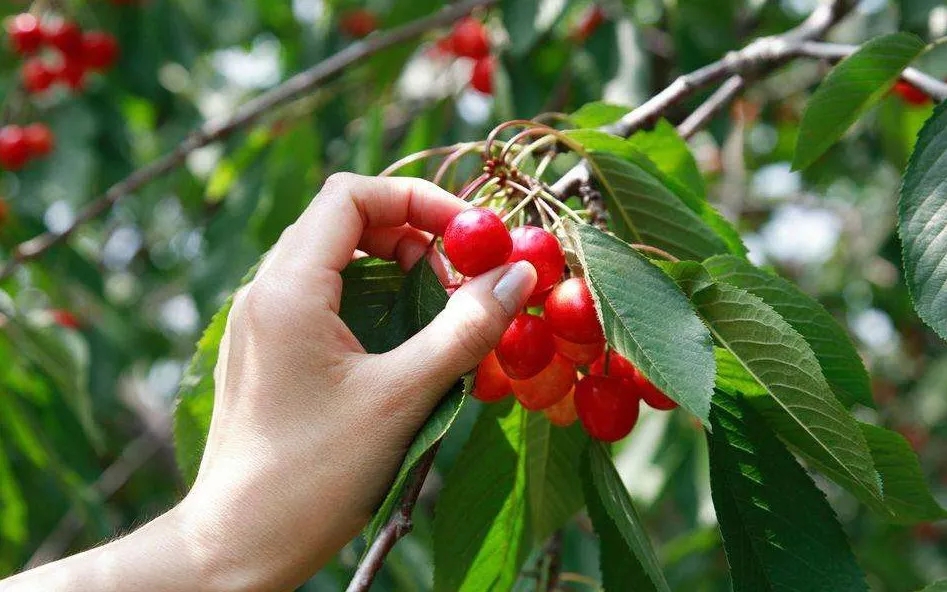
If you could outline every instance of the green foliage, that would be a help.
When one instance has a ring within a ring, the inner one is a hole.
[[[817,302],[787,280],[754,267],[745,260],[730,256],[710,258],[703,264],[714,278],[743,289],[760,298],[805,338],[819,362],[826,380],[840,401],[847,406],[859,403],[870,407],[874,406],[867,372],[859,355],[843,327]]]
[[[639,131],[628,139],[628,143],[632,148],[645,155],[666,175],[681,183],[695,196],[706,196],[706,189],[703,177],[686,141],[679,135],[674,127],[666,119],[660,119],[652,130]]]
[[[508,400],[484,408],[452,470],[448,474],[435,508],[434,528],[435,592],[454,592],[510,589],[528,552],[529,518],[527,490],[526,447],[527,412]]]
[[[755,592],[769,590],[820,592],[867,591],[864,574],[856,563],[845,536],[824,496],[792,456],[745,402],[719,392],[714,398],[711,419],[713,431],[708,437],[710,444],[710,471],[714,503],[723,536],[735,592]]]
[[[627,244],[591,226],[585,225],[571,228],[570,233],[602,320],[608,342],[639,369],[654,384],[683,407],[703,421],[707,419],[713,386],[714,362],[710,336],[685,297],[668,277]]]
[[[919,316],[943,338],[947,339],[947,287],[947,248],[943,239],[943,230],[947,222],[947,192],[944,181],[945,172],[941,160],[947,146],[947,103],[941,103],[921,131],[904,177],[898,211],[898,228],[902,243],[906,281]]]
[[[574,112],[569,117],[569,121],[577,127],[591,129],[598,128],[610,124],[615,123],[631,111],[630,107],[603,102],[596,101],[584,105]]]
[[[804,169],[813,163],[844,134],[846,130],[885,95],[905,68],[924,50],[925,45],[918,37],[905,33],[895,33],[874,38],[834,68],[821,84],[809,102],[800,126],[793,162],[794,169]]]
[[[542,542],[565,524],[582,508],[584,500],[580,483],[577,478],[582,452],[588,443],[588,437],[578,422],[565,429],[553,425],[541,413],[528,414],[525,432],[526,443],[527,485],[531,527],[536,541]]]
[[[593,443],[588,446],[583,457],[582,472],[583,486],[590,517],[600,540],[601,565],[605,592],[616,592],[628,589],[665,592],[670,590],[654,550],[626,488],[614,467],[607,447],[600,443]]]

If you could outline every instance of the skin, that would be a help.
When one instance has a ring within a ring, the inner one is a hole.
[[[406,270],[427,253],[432,234],[441,234],[451,218],[468,205],[432,184],[416,179],[384,179],[342,174],[332,176],[303,215],[283,233],[253,281],[235,296],[216,369],[215,409],[197,482],[178,505],[129,535],[102,546],[0,582],[0,592],[27,591],[262,591],[294,589],[317,571],[364,526],[386,492],[416,431],[447,389],[491,351],[536,284],[535,270],[527,263],[502,266],[474,279],[455,292],[445,310],[426,328],[400,347],[381,355],[368,355],[338,316],[342,285],[339,273],[360,252],[396,261]],[[443,262],[433,259],[435,269],[443,270]]]

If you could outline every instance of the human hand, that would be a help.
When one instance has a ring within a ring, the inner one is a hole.
[[[331,177],[305,213],[286,230],[254,278],[234,299],[216,370],[215,410],[199,474],[191,492],[177,510],[201,553],[212,559],[213,575],[228,589],[287,589],[303,582],[364,526],[388,488],[414,435],[442,395],[462,374],[474,368],[495,345],[532,290],[537,277],[528,262],[504,266],[469,281],[452,296],[445,310],[416,336],[388,354],[368,355],[338,316],[342,286],[340,274],[357,250],[397,262],[407,271],[427,252],[433,234],[442,234],[451,218],[469,205],[432,184],[418,179],[374,178],[343,174]]]

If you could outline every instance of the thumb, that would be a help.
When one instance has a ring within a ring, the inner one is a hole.
[[[521,311],[537,281],[536,271],[529,262],[522,261],[503,266],[477,277],[464,285],[453,294],[444,310],[426,327],[405,343],[381,357],[387,371],[396,373],[399,380],[408,380],[415,385],[414,394],[420,392],[432,397],[432,404],[461,376],[475,367],[495,347],[515,316]]]

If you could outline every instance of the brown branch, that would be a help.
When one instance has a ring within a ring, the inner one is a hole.
[[[61,233],[44,233],[19,245],[0,273],[0,281],[9,277],[18,265],[39,257],[52,247],[66,240],[82,225],[109,210],[118,200],[182,165],[189,154],[252,124],[264,114],[276,107],[315,90],[325,81],[367,57],[417,37],[430,30],[450,24],[475,9],[493,4],[497,0],[464,0],[446,7],[436,14],[411,22],[403,26],[353,44],[309,69],[298,74],[277,87],[248,102],[227,118],[206,123],[183,140],[176,149],[148,165],[134,172],[130,176],[116,184],[81,211],[71,225]]]
[[[740,75],[727,79],[715,92],[678,126],[677,131],[682,138],[689,139],[698,131],[704,127],[711,121],[734,99],[746,88],[746,80]]]
[[[563,535],[562,530],[558,530],[550,536],[543,550],[542,567],[545,571],[541,575],[545,584],[545,589],[541,592],[553,592],[558,589],[562,568],[562,557]]]
[[[413,530],[412,514],[426,478],[432,468],[441,441],[439,439],[419,460],[405,489],[398,512],[386,525],[378,535],[361,562],[347,589],[347,592],[367,592],[383,565],[385,559],[397,542]]]

